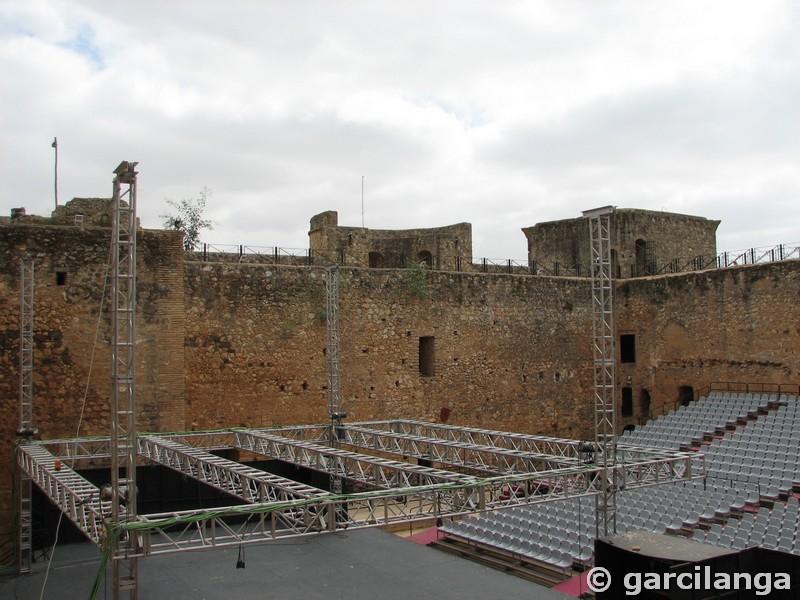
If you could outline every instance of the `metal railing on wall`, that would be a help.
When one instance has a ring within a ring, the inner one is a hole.
[[[784,395],[794,395],[800,397],[800,384],[794,383],[736,382],[714,382],[694,390],[692,401],[696,402],[713,392],[744,393],[752,393],[767,394],[779,396]],[[680,398],[665,402],[655,407],[650,407],[646,413],[637,417],[638,425],[644,425],[649,421],[654,420],[658,417],[679,409],[683,404]]]
[[[346,250],[326,251],[268,246],[226,245],[202,243],[198,250],[187,253],[188,259],[206,262],[234,262],[258,264],[305,266],[330,266],[334,265],[370,268],[401,268],[417,265],[423,265],[433,270],[481,273],[502,273],[524,275],[560,277],[591,277],[589,264],[568,264],[555,261],[536,261],[455,256],[444,257],[430,256],[423,260],[402,253],[370,255],[366,260],[360,256],[348,254]],[[650,261],[641,267],[631,266],[629,277],[635,277],[705,270],[800,259],[800,242],[736,251],[726,251],[713,256],[699,255],[687,258],[675,258],[665,263]]]
[[[444,259],[434,256],[424,260],[419,260],[403,253],[374,256],[365,260],[359,256],[348,254],[345,250],[337,251],[325,251],[306,249],[236,245],[226,245],[203,243],[198,250],[188,253],[189,259],[207,262],[230,262],[277,265],[312,266],[329,266],[334,265],[370,268],[402,268],[419,265],[435,270],[465,272],[528,274],[533,273],[526,260],[478,258],[457,256]]]
[[[791,395],[800,395],[800,384],[795,383],[791,384],[770,383],[758,382],[713,382],[696,392],[696,399],[706,396],[711,392],[750,393],[768,394],[780,396],[784,394]]]
[[[651,261],[640,267],[632,264],[630,276],[635,277],[674,273],[688,272],[712,269],[717,269],[740,266],[800,259],[800,242],[786,244],[780,244],[776,246],[756,247],[743,250],[721,252],[714,256],[699,255],[686,258],[675,258],[661,264]]]

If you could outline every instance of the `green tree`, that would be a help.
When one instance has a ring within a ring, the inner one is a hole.
[[[173,210],[166,214],[159,215],[164,219],[164,226],[168,229],[178,230],[184,233],[183,247],[185,251],[194,251],[199,241],[201,231],[205,229],[213,230],[213,221],[203,218],[207,200],[211,195],[211,190],[204,186],[197,199],[184,199],[179,202],[166,198],[167,203]]]

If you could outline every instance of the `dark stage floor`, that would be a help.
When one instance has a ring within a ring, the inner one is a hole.
[[[567,596],[518,578],[375,529],[266,543],[245,548],[245,569],[236,569],[238,550],[233,548],[148,557],[139,561],[140,579],[139,600],[191,599],[226,600],[278,599],[283,600],[422,600],[427,599],[490,600],[494,599],[559,600]],[[87,599],[100,564],[100,553],[93,545],[85,544],[58,545],[43,598],[52,600]],[[39,600],[48,563],[41,561],[34,563],[30,575],[0,577],[0,599]],[[98,598],[111,598],[111,571],[109,567]]]

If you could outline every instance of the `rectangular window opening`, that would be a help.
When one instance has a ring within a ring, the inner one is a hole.
[[[435,374],[435,361],[434,340],[434,336],[425,336],[419,338],[419,368],[420,374],[424,377],[433,377]]]
[[[620,359],[621,363],[636,363],[636,351],[635,334],[622,334],[620,337]]]
[[[66,285],[67,279],[67,272],[65,271],[56,271],[55,276],[56,274],[56,285],[58,286],[62,286]]]

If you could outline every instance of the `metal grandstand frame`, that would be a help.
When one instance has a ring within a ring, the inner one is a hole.
[[[593,353],[595,436],[594,462],[602,467],[600,491],[596,497],[596,537],[616,533],[616,491],[619,486],[617,468],[616,444],[615,367],[615,329],[613,267],[611,263],[612,228],[615,211],[614,207],[608,206],[582,212],[589,224],[591,259],[591,278],[593,318]]]

